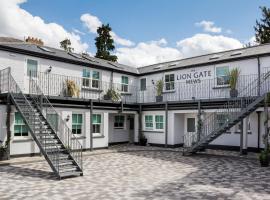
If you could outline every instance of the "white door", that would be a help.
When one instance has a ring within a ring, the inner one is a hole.
[[[195,114],[193,115],[186,115],[185,118],[185,136],[184,141],[186,146],[190,146],[194,143],[193,142],[197,140],[196,127],[196,116]]]
[[[34,59],[26,59],[26,66],[24,80],[24,92],[26,93],[30,93],[28,92],[33,91],[30,87],[30,76],[34,79],[38,78],[37,77],[38,65],[38,61]]]

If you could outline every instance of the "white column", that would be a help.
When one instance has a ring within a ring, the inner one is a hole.
[[[248,138],[248,126],[249,116],[247,116],[243,121],[243,147],[242,154],[247,154],[247,150]]]
[[[139,114],[135,114],[134,117],[134,141],[135,143],[138,142],[139,130]]]

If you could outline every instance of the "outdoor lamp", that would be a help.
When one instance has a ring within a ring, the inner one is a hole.
[[[70,115],[67,115],[66,120],[67,123],[70,119]]]

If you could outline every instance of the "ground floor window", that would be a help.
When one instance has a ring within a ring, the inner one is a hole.
[[[163,129],[164,127],[164,119],[163,115],[156,115],[155,118],[156,129]]]
[[[51,126],[53,126],[53,127],[57,132],[58,128],[58,114],[47,114],[47,119]]]
[[[93,133],[101,133],[101,114],[93,114],[92,117],[92,123]]]
[[[75,134],[81,134],[82,132],[82,127],[83,121],[82,117],[83,118],[82,114],[72,114],[72,133]]]
[[[195,118],[187,118],[187,132],[195,132],[196,127],[195,122]]]
[[[151,115],[146,115],[145,118],[145,128],[148,129],[153,129],[153,116]]]
[[[114,117],[114,128],[119,129],[124,129],[125,118],[126,117],[122,115],[118,115]]]
[[[14,136],[28,136],[28,129],[25,123],[24,122],[22,117],[20,113],[16,112],[15,115],[14,133]]]

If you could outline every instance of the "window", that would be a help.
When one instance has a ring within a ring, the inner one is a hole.
[[[56,114],[47,114],[47,119],[51,126],[57,131],[58,131],[58,115]]]
[[[93,133],[101,133],[101,114],[93,114],[92,117],[92,123]]]
[[[218,86],[227,85],[229,84],[229,67],[227,66],[225,67],[220,67],[216,68],[216,72],[217,84]]]
[[[145,128],[148,129],[153,129],[153,116],[151,115],[146,115],[145,118]]]
[[[165,90],[170,91],[168,90],[173,90],[176,88],[174,87],[175,79],[174,74],[169,74],[165,75]]]
[[[15,116],[14,132],[14,136],[28,136],[28,129],[22,118],[21,114],[17,112],[16,111]]]
[[[36,77],[37,77],[37,73],[38,63],[36,60],[28,59],[27,60],[27,76]]]
[[[119,116],[115,116],[114,119],[114,128],[121,129],[123,129],[124,128],[125,116],[117,115]]]
[[[92,88],[99,88],[100,73],[97,71],[93,71],[92,76]]]
[[[216,120],[219,127],[223,126],[228,120],[228,116],[225,114],[217,114],[217,119]]]
[[[75,134],[81,134],[82,132],[82,125],[83,121],[82,118],[82,114],[72,114],[72,133]]]
[[[141,80],[140,78],[140,89],[141,91],[145,91],[146,89],[146,78],[142,78]]]
[[[163,129],[164,127],[164,117],[161,115],[156,115],[155,118],[156,129]]]
[[[90,71],[87,69],[83,69],[83,87],[88,87],[89,89],[90,85]]]
[[[128,77],[124,76],[122,76],[121,85],[121,91],[124,92],[128,92],[128,87],[129,81]]]
[[[187,118],[187,132],[195,132],[195,118]]]

